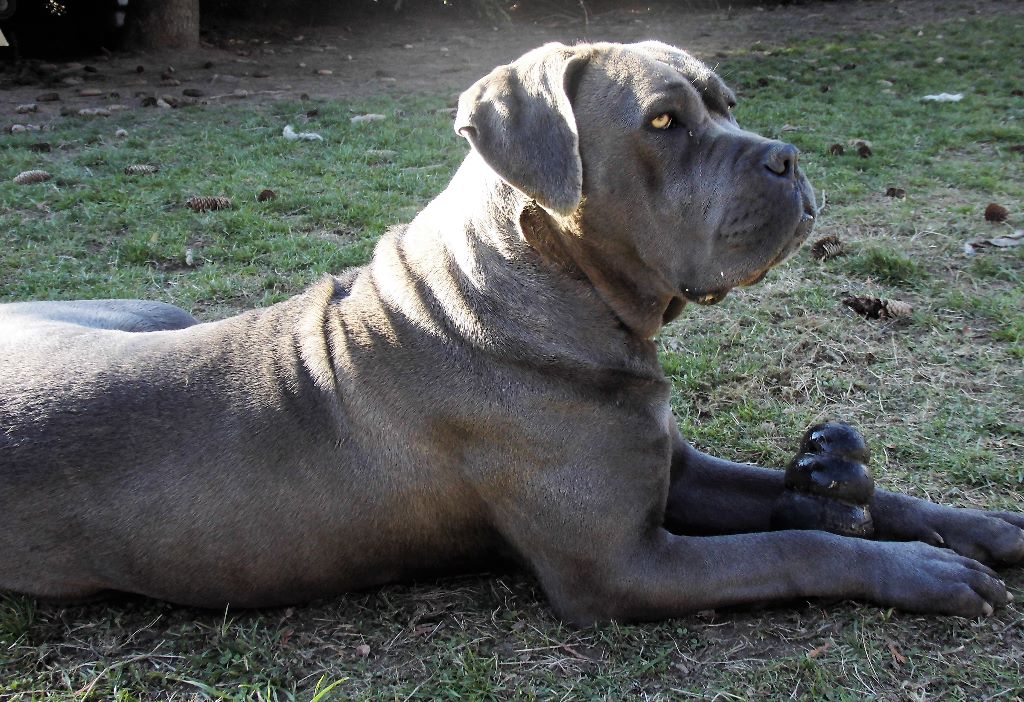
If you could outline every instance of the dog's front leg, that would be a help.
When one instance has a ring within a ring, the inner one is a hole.
[[[877,542],[834,535],[818,531],[788,531],[709,537],[678,536],[657,528],[630,542],[604,533],[599,547],[590,544],[568,557],[557,558],[542,549],[529,557],[557,613],[578,625],[607,620],[659,620],[709,608],[820,597],[861,599],[906,610],[973,617],[990,614],[1009,599],[1004,585],[985,565],[946,550],[919,543]]]
[[[673,443],[671,479],[664,526],[673,533],[696,535],[747,533],[769,531],[771,513],[784,488],[784,475],[783,471],[736,463],[714,457],[699,451],[693,447],[675,429]]]
[[[697,451],[676,431],[673,448],[672,477],[666,511],[665,526],[672,532],[684,534],[718,534],[769,531],[771,512],[784,489],[784,473],[780,471],[726,461]],[[952,508],[909,496],[878,489],[869,505],[874,521],[876,539],[897,541],[919,541],[952,549],[961,554],[987,563],[1016,564],[1024,562],[1024,514]]]

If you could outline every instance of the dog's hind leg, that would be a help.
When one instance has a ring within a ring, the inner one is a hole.
[[[19,325],[50,322],[71,324],[88,328],[140,332],[182,329],[200,322],[191,315],[178,307],[167,303],[137,300],[103,299],[99,300],[19,302],[0,305],[0,325]]]

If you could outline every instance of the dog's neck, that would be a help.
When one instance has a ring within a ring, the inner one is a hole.
[[[527,204],[520,214],[519,223],[525,239],[543,258],[569,275],[589,282],[624,326],[640,338],[651,338],[667,323],[679,316],[686,302],[669,287],[663,284],[659,286],[657,279],[629,249],[617,250],[606,241],[594,242],[585,236],[581,223],[584,204],[570,217],[553,215],[537,205]]]
[[[550,361],[595,367],[613,367],[648,376],[659,373],[655,347],[648,337],[636,334],[611,308],[570,255],[559,259],[554,248],[537,246],[537,237],[550,236],[546,223],[530,199],[501,180],[472,152],[446,189],[393,241],[397,257],[416,272],[450,322],[450,327],[475,344],[497,352],[504,348],[539,354]],[[384,252],[378,249],[374,263]]]

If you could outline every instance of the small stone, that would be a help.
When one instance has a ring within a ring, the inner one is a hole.
[[[381,114],[371,113],[369,114],[359,115],[351,118],[350,121],[353,124],[366,123],[370,122],[383,121],[387,119],[385,115]]]
[[[17,105],[15,112],[19,114],[23,114],[34,113],[38,111],[38,105],[35,103],[28,103],[28,104]]]
[[[36,102],[53,102],[61,100],[59,93],[55,92],[47,92],[41,94],[36,97]]]
[[[206,94],[202,90],[195,88],[187,88],[182,90],[182,93],[184,96],[197,98],[202,97]]]

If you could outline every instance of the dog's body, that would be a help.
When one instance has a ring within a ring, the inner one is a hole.
[[[977,615],[1007,601],[1006,590],[990,570],[966,556],[1007,563],[1024,561],[1024,515],[955,510],[879,491],[872,506],[879,537],[947,545],[964,556],[920,543],[873,542],[814,531],[767,532],[772,507],[782,490],[782,473],[720,461],[695,451],[679,435],[668,407],[669,390],[650,337],[689,301],[718,302],[730,288],[755,282],[807,237],[814,211],[811,189],[797,169],[795,148],[742,131],[728,112],[734,99],[719,79],[692,57],[662,44],[548,46],[492,73],[463,95],[457,127],[475,147],[448,188],[412,222],[382,238],[370,264],[265,310],[200,325],[176,308],[137,301],[0,305],[0,583],[0,588],[54,598],[77,598],[117,589],[205,607],[284,604],[419,575],[473,568],[510,557],[533,570],[557,611],[572,621],[661,618],[719,605],[812,596],[858,597],[910,609]]]

